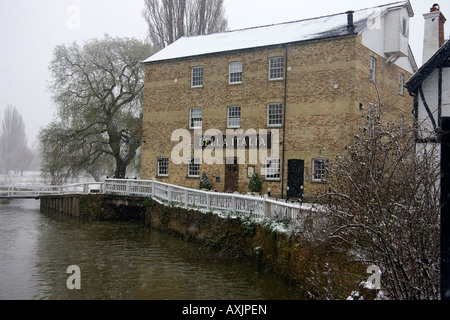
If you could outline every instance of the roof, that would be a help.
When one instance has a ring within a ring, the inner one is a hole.
[[[450,52],[450,41],[448,41],[418,70],[408,81],[405,86],[412,95],[415,92],[424,80],[437,68],[441,66],[449,66]]]
[[[354,29],[347,28],[347,12],[324,16],[316,18],[302,20],[225,32],[191,37],[183,37],[168,46],[147,59],[142,63],[149,63],[218,53],[294,43],[313,40],[353,35],[358,34],[367,27],[370,22],[375,18],[383,14],[388,10],[407,6],[411,15],[413,15],[411,6],[409,1],[402,1],[354,11],[353,16]]]

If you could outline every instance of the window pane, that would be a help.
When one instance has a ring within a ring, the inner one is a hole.
[[[240,127],[241,115],[241,107],[239,106],[233,106],[228,108],[228,127]]]
[[[242,62],[233,62],[235,63],[230,63],[229,71],[230,73],[229,78],[229,82],[232,83],[238,83],[242,82]]]
[[[267,115],[268,122],[268,126],[278,126],[282,125],[282,105],[281,103],[277,103],[275,104],[269,104],[268,107],[268,117]]]
[[[168,176],[168,171],[169,159],[167,158],[159,158],[158,161],[158,175],[161,176]]]
[[[274,79],[283,79],[284,67],[284,57],[279,57],[275,58],[271,58],[270,61],[270,66],[269,79],[273,80]]]
[[[316,181],[325,182],[327,179],[328,168],[329,164],[329,160],[327,159],[314,159],[313,162],[313,180]]]
[[[376,78],[376,62],[375,58],[371,57],[370,60],[370,80],[373,82],[375,82]]]
[[[192,87],[198,87],[203,86],[203,67],[196,67],[192,69]]]
[[[201,108],[194,108],[190,109],[190,127],[191,129],[196,128],[201,128],[202,126],[202,121],[201,116],[202,118],[202,112]]]
[[[403,95],[404,91],[404,77],[403,73],[399,73],[399,94],[402,95]]]
[[[199,158],[192,158],[188,159],[188,176],[191,177],[199,177],[200,167],[200,163]]]
[[[265,178],[268,180],[276,180],[280,179],[280,159],[276,158],[270,159],[266,159],[265,172]]]

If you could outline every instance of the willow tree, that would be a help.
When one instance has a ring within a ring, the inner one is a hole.
[[[144,83],[144,72],[141,62],[151,54],[151,48],[143,42],[127,38],[113,38],[107,35],[102,39],[93,39],[81,46],[76,43],[69,45],[60,45],[55,48],[50,67],[51,74],[53,79],[49,87],[52,97],[57,109],[55,120],[40,132],[40,138],[43,162],[42,170],[53,177],[74,176],[83,172],[91,173],[97,181],[99,172],[107,170],[110,164],[114,162],[114,177],[125,178],[128,167],[133,160],[141,144],[140,139],[142,112],[142,98]]]

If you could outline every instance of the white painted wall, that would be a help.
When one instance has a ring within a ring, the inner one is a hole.
[[[439,70],[435,69],[423,82],[422,87],[425,99],[437,125],[439,124],[438,119],[439,79]],[[442,116],[450,117],[450,68],[443,68],[442,75]],[[419,95],[418,116],[418,120],[423,133],[432,131],[433,129],[432,123],[425,108],[421,98]],[[421,137],[428,137],[426,134]]]
[[[444,68],[443,71],[443,84],[442,89],[443,87],[442,106],[442,116],[450,117],[450,68]]]
[[[438,123],[438,76],[439,70],[435,70],[428,78],[424,80],[422,86],[425,99],[437,125]],[[424,104],[419,94],[418,118],[418,122],[422,130],[422,137],[430,136],[428,134],[433,132],[433,127],[432,122],[424,106]]]

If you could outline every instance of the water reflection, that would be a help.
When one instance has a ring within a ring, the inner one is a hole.
[[[176,237],[150,229],[138,224],[102,222],[84,222],[72,219],[47,217],[38,212],[39,202],[27,200],[19,202],[13,201],[8,204],[0,204],[0,299],[146,299],[150,300],[211,299],[227,300],[242,299],[302,299],[301,295],[293,288],[275,277],[270,273],[233,261],[226,261],[214,253],[197,244],[185,241]],[[69,290],[66,285],[66,281],[69,276],[66,272],[68,265],[78,265],[81,270],[81,290]]]

